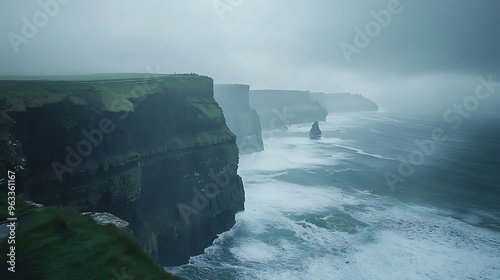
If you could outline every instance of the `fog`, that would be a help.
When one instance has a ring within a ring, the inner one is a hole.
[[[493,81],[500,81],[500,18],[498,14],[500,2],[496,0],[471,1],[461,0],[434,1],[430,0],[376,0],[372,1],[318,0],[307,1],[291,0],[193,0],[155,0],[145,1],[117,0],[99,1],[55,0],[25,1],[5,0],[0,2],[1,33],[0,48],[0,75],[58,75],[115,72],[146,72],[150,69],[166,73],[196,73],[213,77],[216,83],[233,83],[250,84],[253,89],[288,89],[327,92],[358,92],[373,100],[383,108],[426,110],[445,110],[474,92],[479,83],[478,76],[487,78],[491,73]]]

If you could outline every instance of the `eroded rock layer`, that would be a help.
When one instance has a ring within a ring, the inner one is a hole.
[[[235,222],[235,214],[244,208],[244,192],[241,178],[237,175],[238,153],[235,136],[226,125],[222,111],[213,97],[213,80],[207,77],[192,75],[144,75],[123,74],[112,76],[72,77],[54,80],[24,80],[0,81],[0,144],[4,149],[0,155],[1,169],[14,168],[24,170],[24,194],[34,201],[48,205],[72,206],[80,211],[95,212],[109,212],[129,222],[134,235],[152,257],[164,266],[185,263],[190,256],[202,253],[220,233],[231,228]]]

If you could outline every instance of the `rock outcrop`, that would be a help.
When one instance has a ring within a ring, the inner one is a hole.
[[[123,230],[126,232],[130,232],[130,224],[126,221],[117,217],[114,215],[110,213],[104,212],[84,212],[80,214],[84,216],[89,216],[95,220],[98,224],[103,225],[111,224],[118,228]]]
[[[250,106],[256,109],[260,118],[262,129],[282,129],[291,124],[308,123],[313,122],[317,120],[324,121],[328,113],[326,109],[322,107],[318,101],[312,99],[308,91],[280,90],[250,90]]]
[[[230,129],[237,137],[237,144],[239,148],[240,154],[245,154],[262,151],[264,149],[261,126],[259,117],[256,111],[250,107],[249,96],[249,85],[227,84],[216,84],[214,87],[214,98],[220,105],[224,113],[227,125]]]
[[[235,214],[244,209],[244,191],[241,178],[237,175],[238,153],[235,136],[226,125],[222,111],[213,97],[213,82],[211,78],[195,75],[121,75],[114,76],[72,77],[68,80],[34,81],[0,81],[0,145],[9,149],[0,153],[3,168],[14,166],[26,158],[24,182],[26,196],[30,199],[48,206],[55,205],[71,206],[81,212],[108,212],[128,222],[135,237],[146,250],[159,264],[167,266],[185,263],[190,256],[202,253],[220,233],[229,229],[235,224]],[[19,143],[23,151],[16,151],[16,146],[12,142]]]
[[[314,122],[310,130],[310,139],[316,140],[321,138],[322,133],[319,127],[319,125],[317,121],[315,122]]]
[[[329,113],[351,112],[366,111],[378,111],[378,106],[372,101],[366,98],[359,94],[341,93],[333,93],[329,94],[321,93],[311,93],[312,98],[318,101],[323,107],[327,109]]]

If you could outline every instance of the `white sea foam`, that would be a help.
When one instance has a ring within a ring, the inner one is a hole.
[[[354,151],[359,154],[360,154],[377,158],[382,159],[389,159],[380,155],[371,153],[368,153],[363,150],[358,148],[350,147],[342,145],[332,145],[334,146],[350,150]]]
[[[376,118],[364,116],[359,116],[359,118],[368,120],[373,121],[381,121],[381,120],[380,118]]]
[[[384,117],[381,119],[387,120],[398,123],[403,123],[403,121],[397,120],[393,118]]]
[[[250,171],[254,173],[264,171],[284,171],[288,169],[301,169],[314,167],[320,165],[328,165],[332,166],[338,164],[338,160],[346,157],[346,154],[333,153],[327,154],[316,148],[319,143],[329,144],[330,143],[338,143],[342,141],[337,138],[325,139],[318,141],[311,140],[307,137],[289,137],[285,138],[270,138],[266,139],[265,151],[248,155],[244,155],[240,157],[240,171],[243,173]]]
[[[455,213],[427,207],[406,204],[394,198],[379,196],[366,191],[351,191],[335,185],[305,185],[283,181],[282,177],[290,176],[292,170],[324,170],[326,166],[336,171],[351,170],[345,166],[337,166],[348,155],[337,152],[326,155],[325,149],[318,149],[318,145],[327,145],[352,150],[358,154],[366,154],[375,159],[384,157],[352,147],[354,143],[336,138],[325,138],[318,141],[311,141],[306,137],[284,137],[289,133],[306,133],[306,125],[266,140],[266,151],[241,157],[239,172],[244,180],[246,194],[245,211],[238,214],[236,226],[228,232],[220,235],[213,245],[205,250],[205,254],[191,258],[190,264],[169,270],[190,279],[398,279],[500,279],[500,233],[471,225],[489,217],[487,213],[476,211],[462,216],[468,223],[452,218]],[[322,126],[323,131],[338,130],[338,125],[327,123]],[[360,224],[356,231],[339,228],[343,225],[351,228],[353,224]],[[340,224],[329,228],[329,220]],[[308,176],[321,176],[304,172]]]
[[[364,214],[366,220],[371,220],[379,229],[373,242],[358,245],[358,250],[349,257],[361,273],[361,279],[497,279],[500,274],[498,267],[500,260],[500,244],[497,233],[468,225],[452,218],[439,215],[439,211],[422,207],[412,206],[405,207],[400,205],[388,207],[382,211],[371,211]]]
[[[259,240],[255,239],[249,239],[245,241],[243,239],[239,245],[230,249],[230,250],[236,257],[242,261],[255,262],[260,262],[265,263],[274,259],[275,259],[279,252],[278,248],[267,244]]]
[[[260,232],[253,231],[251,240],[243,240],[231,250],[240,261],[249,261],[263,265],[249,264],[248,279],[413,279],[497,279],[500,274],[498,267],[500,260],[500,244],[497,238],[499,234],[486,230],[470,226],[460,221],[440,215],[440,211],[429,208],[405,205],[393,200],[389,200],[365,193],[364,197],[371,195],[370,200],[362,202],[368,206],[362,212],[353,213],[354,217],[370,225],[365,230],[353,235],[321,228],[309,223],[300,224],[289,218],[276,208],[276,212],[267,212],[266,207],[272,208],[269,202],[262,202],[259,208],[270,216],[263,213],[253,216],[255,212],[249,212],[247,216],[240,216],[242,224],[257,219],[261,222],[272,220],[272,227]],[[276,232],[275,240],[268,244],[264,244],[259,240],[272,231]],[[291,232],[289,237],[282,233],[285,229]],[[341,205],[345,199],[341,199],[333,205]],[[361,203],[358,198],[352,198],[351,202]],[[282,195],[286,195],[286,191],[282,189]]]

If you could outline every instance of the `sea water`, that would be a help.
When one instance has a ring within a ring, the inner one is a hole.
[[[310,124],[293,125],[286,131],[264,132],[265,151],[259,153],[241,156],[239,172],[244,182],[246,194],[245,210],[237,215],[236,224],[231,230],[220,235],[202,255],[192,257],[188,264],[166,269],[175,274],[188,279],[449,279],[500,279],[500,177],[499,122],[493,122],[493,126],[481,120],[454,130],[439,114],[404,115],[383,111],[378,112],[337,114],[329,116],[326,122],[319,122],[323,135],[321,140],[309,140]],[[434,147],[413,155],[413,172],[401,173],[398,169],[405,161],[410,162],[411,153],[419,150],[418,141],[433,140]],[[441,129],[446,140],[437,140],[431,137],[434,129]],[[388,173],[399,176],[395,184],[386,178]]]

